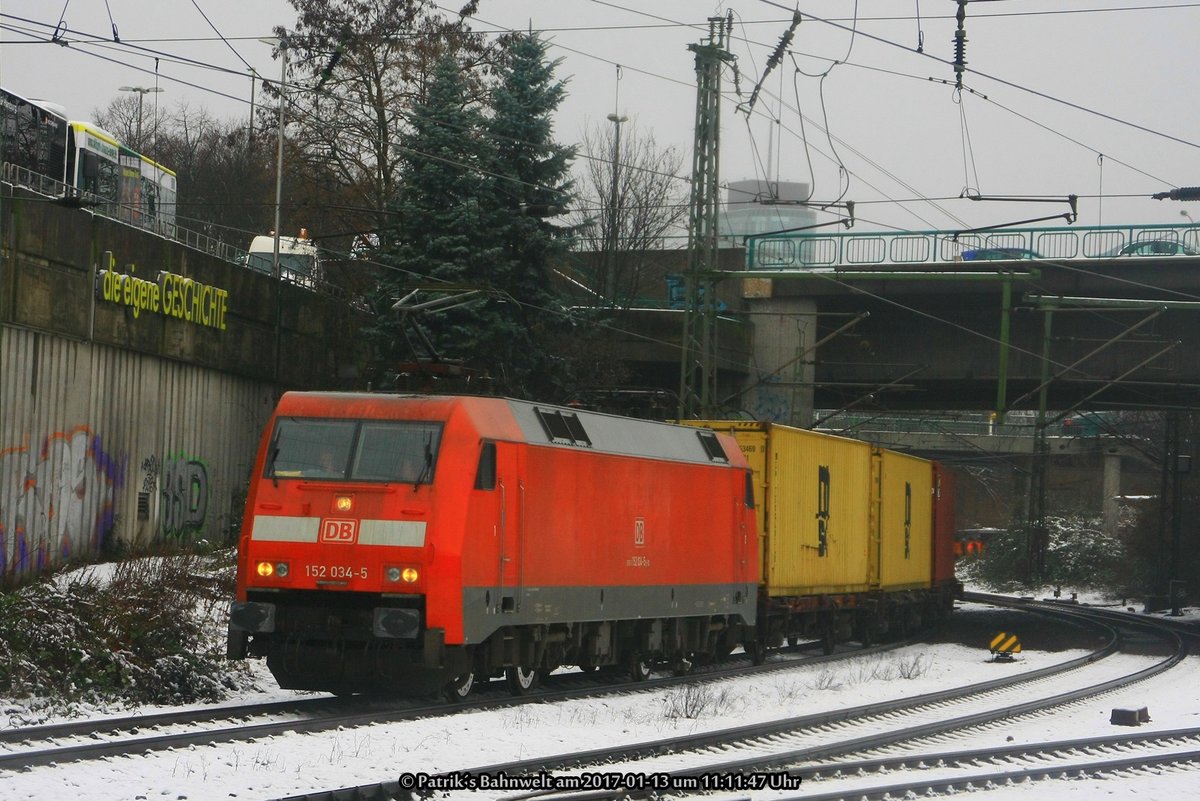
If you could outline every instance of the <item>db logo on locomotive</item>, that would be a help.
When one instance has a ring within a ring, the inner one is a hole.
[[[342,519],[326,518],[321,520],[320,543],[353,544],[357,542],[359,525],[357,520],[349,519]]]

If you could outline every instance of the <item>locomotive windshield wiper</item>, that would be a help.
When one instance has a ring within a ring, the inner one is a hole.
[[[278,477],[275,470],[275,463],[280,450],[278,443],[281,432],[281,427],[277,426],[268,449],[267,469],[272,479],[274,487],[278,488]]]
[[[414,482],[414,490],[421,484],[425,482],[432,472],[433,458],[431,443],[432,434],[426,437],[423,452],[424,462],[422,470]]]

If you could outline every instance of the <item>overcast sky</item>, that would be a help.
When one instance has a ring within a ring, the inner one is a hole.
[[[892,226],[915,230],[992,224],[1067,212],[1066,204],[983,203],[957,199],[965,189],[988,196],[1079,196],[1080,224],[1181,223],[1184,210],[1200,221],[1200,205],[1148,199],[1151,193],[1200,183],[1200,71],[1195,62],[1200,3],[1139,0],[973,0],[967,6],[966,92],[955,92],[952,62],[957,3],[952,0],[865,0],[857,5],[849,0],[821,0],[797,5],[805,16],[783,61],[768,80],[751,119],[737,112],[732,72],[725,72],[721,169],[723,182],[763,176],[814,183],[814,200],[855,200],[860,232]],[[202,105],[221,117],[249,116],[250,84],[247,63],[270,80],[279,75],[268,46],[255,41],[277,25],[292,26],[296,13],[285,0],[4,0],[0,8],[0,83],[13,92],[60,102],[74,119],[88,119],[129,85],[164,88],[146,103]],[[730,49],[737,58],[743,100],[747,99],[791,17],[791,5],[754,0],[720,3],[575,0],[481,0],[475,29],[486,32],[510,28],[543,31],[570,87],[556,127],[560,141],[575,142],[586,125],[603,124],[614,109],[685,154],[683,171],[689,171],[695,100],[693,57],[686,47],[706,35],[706,17],[733,9],[735,23]],[[48,41],[62,15],[65,46]],[[189,58],[224,71],[180,63]],[[110,41],[115,24],[122,44]]]

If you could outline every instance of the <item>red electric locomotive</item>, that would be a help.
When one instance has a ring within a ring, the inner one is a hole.
[[[514,693],[530,688],[541,672],[563,665],[624,667],[640,680],[655,663],[684,667],[689,661],[723,655],[753,635],[759,578],[753,487],[747,463],[733,438],[705,430],[499,398],[289,392],[281,399],[260,444],[239,544],[237,598],[231,609],[229,656],[263,656],[282,687],[348,692],[372,690],[423,692],[440,686],[455,699],[468,693],[475,678],[504,674]]]

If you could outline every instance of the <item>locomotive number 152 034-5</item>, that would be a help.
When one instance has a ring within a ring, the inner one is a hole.
[[[368,571],[366,567],[355,567],[343,565],[311,565],[305,565],[305,575],[312,578],[325,579],[367,579]]]

